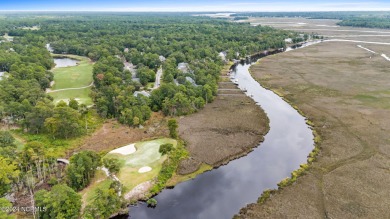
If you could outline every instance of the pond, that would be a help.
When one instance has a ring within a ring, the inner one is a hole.
[[[68,58],[54,58],[55,68],[59,68],[66,67],[76,66],[79,62],[79,61],[74,59]]]

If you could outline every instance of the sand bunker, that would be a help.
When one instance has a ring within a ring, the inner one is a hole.
[[[148,166],[144,166],[146,167],[141,167],[138,171],[139,173],[143,173],[148,172],[152,170],[152,168]]]
[[[131,144],[120,148],[118,148],[109,152],[110,154],[115,153],[125,155],[129,155],[135,152],[136,152],[135,144]]]

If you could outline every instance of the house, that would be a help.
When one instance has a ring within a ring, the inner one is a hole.
[[[188,63],[186,63],[182,62],[184,63],[179,63],[177,68],[182,72],[184,73],[188,73],[189,71],[189,67]]]

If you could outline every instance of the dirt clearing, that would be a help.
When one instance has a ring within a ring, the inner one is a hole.
[[[123,125],[114,120],[107,120],[100,129],[99,129],[93,134],[85,140],[85,143],[77,150],[91,150],[99,152],[101,151],[105,151],[107,152],[116,148],[127,145],[131,143],[153,138],[162,137],[167,137],[168,135],[167,123],[164,117],[159,113],[153,113],[151,119],[147,121],[143,127],[139,128],[135,128]]]

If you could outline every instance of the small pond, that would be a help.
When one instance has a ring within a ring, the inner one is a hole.
[[[54,58],[54,62],[56,66],[54,67],[57,68],[68,67],[75,66],[77,65],[79,61],[74,59],[68,58]]]

